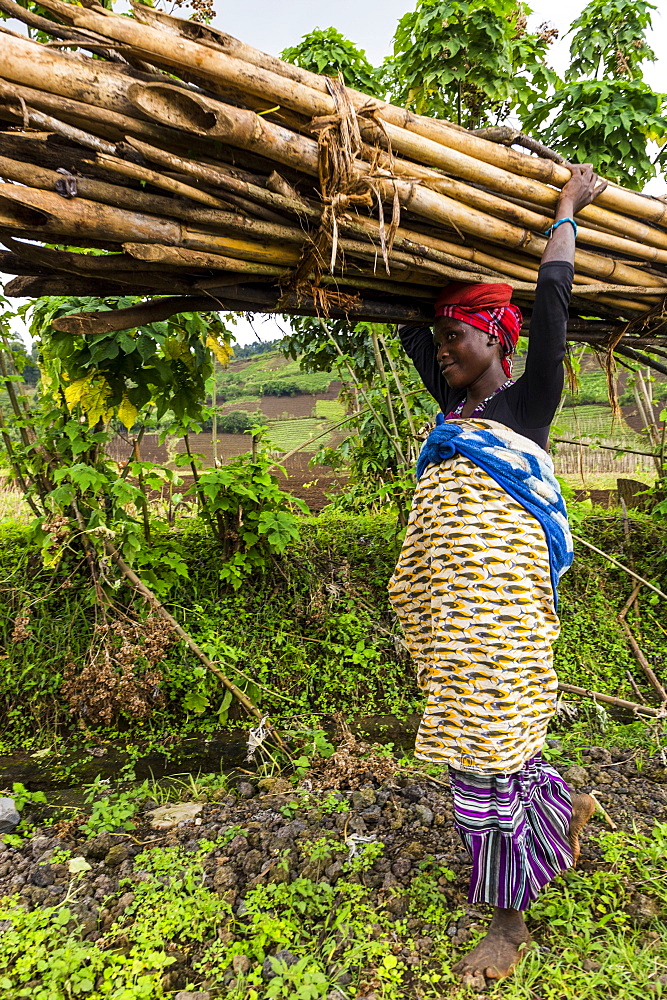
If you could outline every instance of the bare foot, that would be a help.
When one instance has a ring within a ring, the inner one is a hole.
[[[515,910],[504,910],[496,908],[488,933],[478,945],[453,966],[453,971],[461,976],[483,973],[487,979],[501,979],[507,977],[519,962],[531,938],[521,913]]]
[[[589,822],[596,810],[596,804],[594,799],[586,793],[572,793],[572,804],[573,812],[569,827],[569,840],[573,855],[573,859],[572,868],[576,867],[580,852],[579,835],[584,826]]]

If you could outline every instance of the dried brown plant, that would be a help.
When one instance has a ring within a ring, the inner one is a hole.
[[[98,640],[97,648],[93,647],[82,669],[78,672],[76,663],[70,662],[66,665],[63,692],[72,712],[88,724],[110,724],[122,714],[137,719],[149,717],[155,708],[164,703],[164,695],[161,689],[163,674],[157,667],[175,640],[173,632],[162,618],[152,613],[142,620],[123,618],[112,622],[104,621],[95,626],[93,641]]]

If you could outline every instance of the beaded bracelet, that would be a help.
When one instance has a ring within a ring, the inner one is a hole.
[[[555,230],[562,224],[567,222],[571,224],[574,230],[575,240],[577,236],[578,228],[576,223],[573,218],[567,217],[561,219],[557,221],[550,227],[546,230],[544,234],[550,238]]]

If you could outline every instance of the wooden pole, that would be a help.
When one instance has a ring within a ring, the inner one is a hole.
[[[580,687],[568,684],[563,682],[558,682],[558,689],[564,692],[591,699],[636,713],[646,714],[655,718],[665,718],[667,714],[663,708],[654,708],[646,705],[642,705]]]
[[[404,129],[509,172],[541,181],[546,185],[562,187],[570,177],[570,170],[548,159],[528,155],[519,151],[476,136],[448,122],[424,117],[352,89],[348,87],[348,94],[357,111],[376,112],[382,121]],[[185,38],[194,38],[235,58],[328,96],[326,78],[280,60],[242,42],[228,34],[207,28],[204,37],[200,31],[195,36],[188,22],[162,14],[132,0],[135,17],[146,24],[157,25]],[[593,222],[606,219],[607,213],[601,207],[608,202],[626,214],[649,218],[658,225],[667,225],[667,206],[658,199],[649,198],[612,186],[597,199],[596,204],[583,209],[581,217]]]
[[[142,56],[148,55],[155,62],[177,69],[197,67],[197,74],[263,97],[310,116],[333,115],[337,110],[331,97],[310,87],[226,55],[209,46],[183,39],[176,42],[168,33],[112,14],[75,8],[58,0],[46,0],[45,6],[68,23],[91,29],[104,37],[130,45]],[[519,195],[537,203],[553,205],[558,193],[545,184],[509,171],[488,161],[507,149],[461,131],[452,140],[452,130],[446,133],[449,143],[456,142],[460,148],[455,149],[421,133],[427,130],[423,120],[409,120],[410,130],[389,120],[397,116],[384,105],[385,126],[395,150],[410,157],[419,146],[421,162],[434,162],[464,178],[481,180],[494,190]],[[667,220],[667,206],[657,199],[645,198],[611,185],[600,197],[600,203],[660,224]],[[568,168],[546,160],[552,182],[565,183],[570,174]],[[487,160],[477,152],[476,157],[469,154],[481,143],[486,150]],[[370,108],[379,106],[377,102],[364,97],[364,104]],[[444,135],[442,128],[436,125],[439,136]],[[518,153],[523,161],[531,158]]]
[[[250,65],[208,46],[182,38],[177,41],[166,32],[108,13],[104,14],[72,7],[61,0],[45,0],[45,8],[59,15],[65,22],[90,29],[105,37],[128,44],[156,62],[178,69],[196,66],[198,75],[235,86],[252,94],[281,103],[291,109],[313,117],[336,114],[337,110],[332,97],[308,85],[291,80],[263,68],[256,63]],[[352,101],[370,109],[381,109],[394,148],[405,156],[410,143],[407,133],[412,130],[421,139],[443,145],[422,133],[430,128],[433,134],[446,137],[451,146],[442,146],[446,154],[454,153],[485,162],[496,170],[509,173],[504,167],[497,167],[489,161],[507,149],[463,132],[452,138],[452,130],[446,130],[427,119],[406,118],[406,112],[363,95],[351,94]],[[600,197],[598,204],[660,224],[667,222],[667,206],[656,199],[645,198],[611,184]],[[543,160],[548,166],[550,182],[561,186],[569,180],[570,170],[549,160]],[[516,173],[514,179],[528,184],[531,180]],[[396,124],[397,112],[404,125],[409,122],[411,129]],[[523,154],[516,154],[523,160],[531,159]],[[483,149],[487,159],[483,159],[479,149]],[[451,148],[456,141],[460,149]],[[474,149],[476,159],[469,155]]]

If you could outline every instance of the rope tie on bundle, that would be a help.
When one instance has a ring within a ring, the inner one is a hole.
[[[321,288],[320,282],[325,269],[334,274],[339,254],[339,217],[357,207],[371,208],[375,197],[378,207],[380,244],[386,270],[389,275],[389,256],[400,220],[400,204],[396,190],[393,199],[392,219],[388,232],[385,223],[381,190],[375,179],[380,174],[384,180],[391,179],[391,172],[380,166],[380,149],[374,150],[367,174],[359,176],[358,169],[364,147],[357,111],[351,101],[343,79],[327,77],[325,82],[337,108],[336,114],[313,118],[309,129],[317,135],[320,194],[323,208],[319,229],[308,244],[300,262],[290,278],[282,303],[291,294],[312,296],[316,306],[326,316],[332,306],[345,309],[360,302],[359,295],[348,295],[335,290]],[[374,109],[360,109],[359,115],[372,118],[375,125],[382,127]]]

